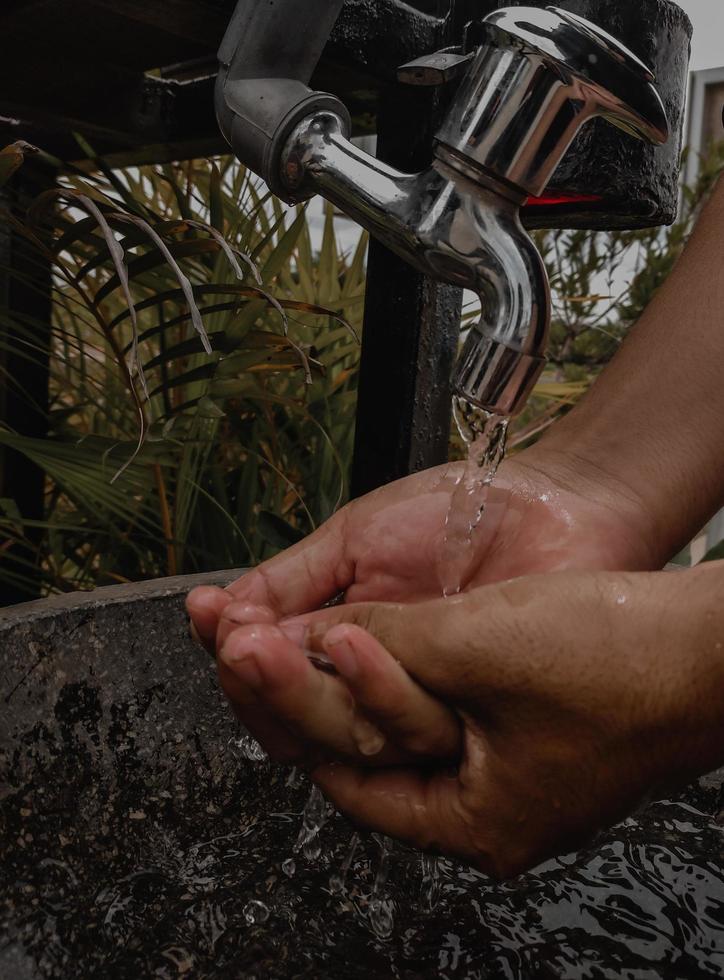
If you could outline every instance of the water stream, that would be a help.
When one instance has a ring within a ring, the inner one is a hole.
[[[505,454],[509,419],[484,411],[460,396],[454,396],[453,401],[453,415],[462,440],[468,451],[467,461],[453,492],[446,521],[443,551],[440,567],[440,582],[444,597],[457,595],[464,587],[473,556],[474,536],[484,515],[488,493]]]
[[[462,440],[468,451],[468,459],[453,492],[446,520],[444,546],[441,568],[441,583],[445,597],[458,594],[465,584],[465,576],[472,559],[474,534],[484,516],[488,489],[492,484],[505,453],[509,419],[484,411],[460,396],[453,397],[453,414]],[[394,914],[392,902],[383,895],[395,849],[392,841],[380,838],[380,856],[372,892],[369,898],[366,914],[375,935],[381,939],[390,938],[394,928]],[[302,814],[302,825],[294,850],[297,855],[301,850],[308,862],[319,859],[323,849],[319,834],[327,816],[326,803],[320,791],[314,786]],[[441,886],[439,858],[423,855],[421,861],[422,879],[420,893],[426,908],[433,912],[440,900]],[[355,834],[340,867],[330,878],[330,890],[338,895],[344,892],[348,873],[359,842]],[[248,738],[244,743],[246,758],[252,761],[264,758],[263,750]],[[282,865],[282,870],[290,877],[295,874],[296,864],[290,857]]]

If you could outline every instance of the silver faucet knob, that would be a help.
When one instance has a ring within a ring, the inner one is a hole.
[[[582,124],[599,115],[632,135],[658,145],[667,141],[669,132],[667,117],[651,71],[635,55],[602,29],[582,18],[558,8],[513,7],[493,12],[483,22],[488,40],[480,48],[438,136],[440,156],[472,178],[503,180],[524,196],[540,196]]]

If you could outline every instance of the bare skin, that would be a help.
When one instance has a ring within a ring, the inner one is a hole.
[[[373,770],[337,762],[316,767],[311,774],[328,797],[360,824],[427,849],[457,856],[498,877],[510,877],[565,849],[569,851],[628,813],[649,794],[665,790],[724,763],[724,562],[679,574],[561,573],[486,587],[458,599],[417,605],[383,604],[338,607],[282,623],[276,641],[251,627],[230,633],[220,654],[223,666],[253,689],[258,700],[285,721],[297,741],[328,749],[333,756],[349,755],[336,728],[325,720],[338,714],[341,680],[312,669],[301,647],[322,652],[333,662],[351,695],[383,735],[388,755]],[[396,753],[419,758],[415,763],[385,769]],[[428,708],[431,690],[450,707],[433,714]],[[355,744],[351,714],[349,744]]]
[[[252,572],[226,590],[203,588],[191,593],[187,605],[199,637],[210,652],[218,651],[234,628],[248,626],[272,643],[276,634],[269,628],[283,618],[315,610],[342,592],[346,602],[396,601],[414,604],[440,596],[438,560],[443,548],[445,518],[458,467],[446,467],[408,478],[349,505],[310,538]],[[488,583],[526,575],[568,569],[591,570],[656,568],[663,559],[648,548],[640,529],[644,520],[633,497],[592,480],[586,484],[579,475],[580,490],[569,489],[570,473],[555,478],[538,469],[537,455],[530,452],[504,464],[490,498],[485,521],[475,539],[474,557],[465,587],[466,593]],[[289,734],[286,724],[257,703],[257,697],[219,661],[220,681],[239,718],[274,756],[299,764],[310,764],[317,758],[312,749]],[[349,706],[341,713],[340,724],[344,732]]]

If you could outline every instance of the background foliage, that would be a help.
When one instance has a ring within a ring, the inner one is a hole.
[[[304,211],[287,214],[240,169],[224,159],[104,175],[92,184],[78,175],[67,179],[65,191],[42,194],[26,216],[4,215],[43,258],[51,255],[54,262],[50,437],[37,442],[0,428],[0,442],[31,457],[47,474],[47,513],[39,553],[48,589],[79,589],[106,583],[251,563],[307,532],[326,519],[344,499],[353,430],[358,343],[351,325],[360,321],[363,301],[365,241],[351,255],[338,252],[331,210],[319,246],[314,252]],[[4,537],[2,575],[22,582],[34,545],[14,501],[3,500],[0,531]],[[32,358],[40,325],[15,319],[4,333],[23,355]]]
[[[315,236],[305,209],[287,210],[230,158],[112,173],[100,160],[94,177],[72,172],[60,189],[41,194],[27,213],[11,207],[1,216],[30,244],[41,266],[51,257],[54,267],[49,438],[32,441],[0,424],[0,444],[29,456],[46,474],[46,515],[39,528],[22,519],[16,500],[0,499],[0,581],[31,584],[33,566],[41,564],[46,592],[85,589],[103,584],[254,563],[310,532],[346,500],[353,437],[357,370],[364,295],[366,238],[345,251],[339,244],[335,215],[326,208],[322,233]],[[550,367],[513,435],[514,449],[530,443],[586,391],[670,271],[692,227],[702,201],[724,161],[719,151],[705,166],[697,186],[686,190],[680,221],[670,229],[631,233],[547,232],[536,236],[550,273],[555,298]],[[40,357],[36,342],[43,326],[0,309],[1,342],[26,358]],[[0,185],[22,164],[22,146],[0,152]],[[464,315],[469,324],[477,313],[471,306]]]

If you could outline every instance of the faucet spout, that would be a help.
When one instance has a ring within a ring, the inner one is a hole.
[[[455,393],[474,405],[494,415],[514,417],[523,410],[545,367],[551,316],[551,302],[548,276],[541,256],[521,223],[519,206],[500,195],[484,192],[465,198],[465,223],[478,237],[478,248],[468,256],[475,276],[475,290],[480,298],[481,316],[469,331],[456,367],[453,383]]]
[[[487,183],[469,179],[439,157],[427,171],[406,175],[370,157],[346,139],[343,121],[332,112],[321,112],[303,121],[294,131],[282,156],[283,178],[292,193],[319,193],[349,215],[397,254],[426,275],[474,291],[481,300],[481,320],[469,333],[454,379],[455,392],[488,412],[506,416],[520,413],[544,366],[550,319],[550,291],[543,261],[520,221],[520,208],[526,196],[491,178]]]
[[[311,73],[344,0],[308,0],[298,33],[287,31],[293,0],[240,0],[221,50],[216,103],[221,127],[240,158],[266,179],[272,190],[293,204],[320,193],[424,274],[477,292],[481,302],[481,320],[469,332],[454,379],[455,392],[479,408],[506,417],[520,413],[543,368],[550,320],[550,293],[544,263],[520,222],[520,208],[528,196],[541,194],[580,128],[598,115],[637,137],[660,145],[668,136],[667,115],[648,68],[604,30],[562,9],[518,6],[499,10],[483,18],[481,43],[436,138],[435,159],[428,171],[405,175],[362,152],[349,141],[350,117],[336,97],[308,89]],[[458,55],[455,64],[469,63],[468,55]]]

